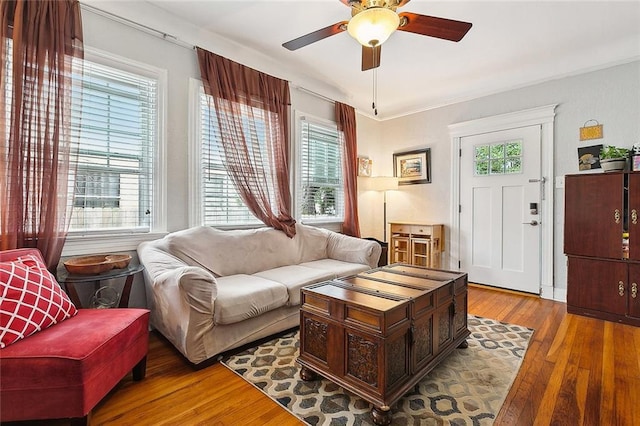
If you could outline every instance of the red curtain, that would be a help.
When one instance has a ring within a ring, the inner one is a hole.
[[[215,119],[219,125],[225,157],[225,165],[227,172],[244,202],[253,214],[266,225],[281,230],[290,237],[295,236],[295,221],[290,213],[291,197],[289,182],[288,110],[290,103],[288,82],[265,74],[202,49],[197,48],[198,59],[205,92],[213,98]],[[260,149],[259,138],[264,138],[267,150]]]
[[[73,0],[41,0],[37,1],[17,0],[1,0],[0,5],[0,55],[2,62],[0,69],[0,250],[28,247],[37,248],[41,251],[49,269],[53,270],[59,261],[68,228],[73,195],[69,179],[70,158],[78,144],[72,144],[70,127],[73,57],[83,58],[82,29],[79,1]],[[11,54],[7,48],[7,38],[12,40]],[[5,91],[8,85],[12,88],[9,95]],[[7,60],[10,53],[11,61]]]
[[[356,237],[360,237],[360,230],[358,216],[357,189],[357,141],[355,111],[353,107],[337,102],[335,104],[335,113],[338,130],[341,131],[344,139],[345,155],[343,165],[343,169],[345,201],[345,217],[342,229],[344,234]]]

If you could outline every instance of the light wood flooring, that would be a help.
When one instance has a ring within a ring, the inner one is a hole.
[[[520,371],[494,425],[587,425],[591,426],[640,425],[640,328],[568,314],[565,304],[519,294],[472,286],[469,290],[469,313],[536,329]],[[165,340],[152,333],[151,337],[146,379],[133,383],[129,374],[94,410],[91,424],[110,425],[273,425],[282,426],[303,424],[293,416],[219,363],[195,372]],[[31,423],[42,425],[65,425],[64,421]]]

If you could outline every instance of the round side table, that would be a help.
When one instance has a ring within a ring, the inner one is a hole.
[[[100,274],[92,275],[83,275],[71,274],[63,267],[57,270],[57,278],[59,283],[63,284],[71,300],[77,308],[81,308],[82,304],[78,295],[76,284],[80,284],[93,283],[95,288],[99,288],[100,282],[107,280],[119,278],[126,278],[118,306],[120,308],[124,308],[128,307],[130,293],[133,281],[134,275],[144,270],[144,266],[140,264],[129,264],[126,268],[116,269]]]

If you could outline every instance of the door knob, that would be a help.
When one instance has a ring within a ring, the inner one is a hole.
[[[527,224],[532,226],[536,226],[540,223],[536,220],[532,220],[529,222],[524,222],[521,224]]]

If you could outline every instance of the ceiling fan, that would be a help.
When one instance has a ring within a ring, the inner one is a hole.
[[[405,31],[428,36],[457,42],[462,39],[472,26],[471,23],[424,15],[407,12],[398,13],[396,9],[407,4],[411,0],[338,0],[351,8],[352,18],[348,21],[343,21],[315,31],[284,43],[283,47],[293,51],[333,35],[346,31],[362,44],[362,71],[376,68],[380,65],[381,45],[395,30]]]

